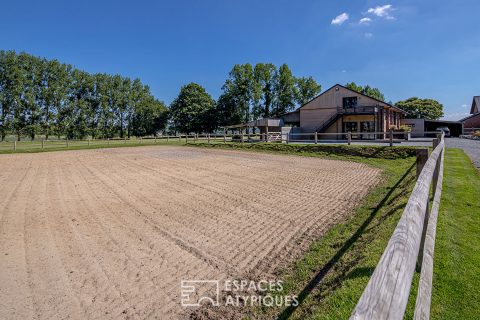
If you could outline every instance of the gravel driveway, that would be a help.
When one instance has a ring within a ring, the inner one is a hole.
[[[444,141],[446,142],[446,147],[451,148],[460,148],[464,150],[466,154],[470,157],[475,166],[480,169],[480,141],[476,140],[465,139],[455,138],[448,138]]]

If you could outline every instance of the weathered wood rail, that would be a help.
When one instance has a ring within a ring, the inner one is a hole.
[[[412,281],[417,263],[421,268],[420,280],[416,300],[414,319],[429,319],[433,272],[433,259],[437,219],[442,189],[443,175],[443,163],[445,150],[444,135],[434,141],[434,149],[423,167],[404,211],[379,261],[361,297],[352,314],[350,319],[403,319],[411,288]],[[433,205],[429,211],[429,202],[433,196]]]

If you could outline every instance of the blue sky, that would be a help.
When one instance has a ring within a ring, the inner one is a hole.
[[[413,96],[433,98],[443,102],[448,119],[458,119],[468,113],[473,95],[480,95],[480,27],[479,22],[480,0],[438,1],[372,1],[368,0],[294,1],[207,0],[147,1],[12,1],[0,0],[0,49],[22,51],[48,58],[55,58],[90,72],[105,72],[140,78],[150,86],[156,97],[168,103],[172,101],[182,85],[193,81],[203,85],[213,97],[217,98],[228,72],[235,63],[271,62],[277,64],[287,63],[297,76],[313,76],[326,89],[336,83],[344,84],[351,81],[380,88],[388,99],[394,102]]]

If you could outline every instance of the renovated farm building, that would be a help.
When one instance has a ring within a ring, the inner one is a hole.
[[[282,130],[282,132],[290,132],[294,134],[305,133],[338,133],[338,136],[331,136],[330,138],[342,139],[342,133],[352,132],[352,139],[360,138],[365,139],[374,139],[381,137],[367,132],[384,132],[400,126],[400,120],[404,112],[400,109],[390,104],[370,97],[340,85],[336,84],[313,99],[292,112],[284,114],[278,119],[262,119],[243,124],[226,127],[229,129],[245,129],[248,131],[252,128],[259,128],[261,133],[278,131],[282,127],[288,127],[288,130]],[[355,133],[368,133],[361,135]]]
[[[298,126],[301,132],[314,132],[337,133],[377,132],[386,131],[393,127],[398,129],[401,117],[404,113],[402,110],[392,105],[365,95],[337,84],[299,108],[294,112],[299,114],[298,119],[299,119]],[[288,119],[292,117],[292,114],[287,114]],[[353,138],[357,138],[354,134]]]

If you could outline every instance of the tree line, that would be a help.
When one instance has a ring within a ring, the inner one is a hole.
[[[174,130],[182,132],[210,132],[219,127],[237,124],[260,118],[277,117],[294,109],[295,105],[306,103],[320,93],[322,87],[311,77],[295,77],[286,63],[277,68],[273,63],[259,63],[254,66],[247,64],[236,64],[229,73],[227,79],[222,87],[222,93],[216,102],[199,84],[191,83],[182,87],[178,96],[170,106],[171,125]]]
[[[81,139],[86,137],[103,138],[150,135],[165,128],[168,110],[164,103],[154,98],[149,88],[138,79],[100,73],[91,74],[55,60],[49,60],[22,53],[18,54],[13,51],[0,51],[0,137],[2,142],[8,134],[13,134],[19,138],[25,134],[33,140],[36,135],[43,135],[47,138],[52,135],[66,137],[70,139]]]
[[[9,133],[20,137],[26,135],[33,139],[37,135],[65,137],[71,139],[124,137],[154,135],[162,131],[173,133],[212,132],[221,127],[242,123],[261,118],[278,117],[311,100],[321,92],[321,85],[312,77],[295,77],[286,63],[278,67],[271,63],[243,64],[234,65],[222,87],[222,93],[216,102],[201,85],[192,82],[182,87],[178,96],[168,107],[152,95],[149,88],[138,79],[100,73],[91,74],[55,60],[49,60],[22,53],[18,54],[13,51],[0,51],[0,137],[2,142]],[[407,112],[407,117],[416,118],[439,119],[443,114],[443,106],[435,100],[412,98],[394,104]],[[346,87],[385,102],[384,94],[378,88],[358,85],[351,81]]]

